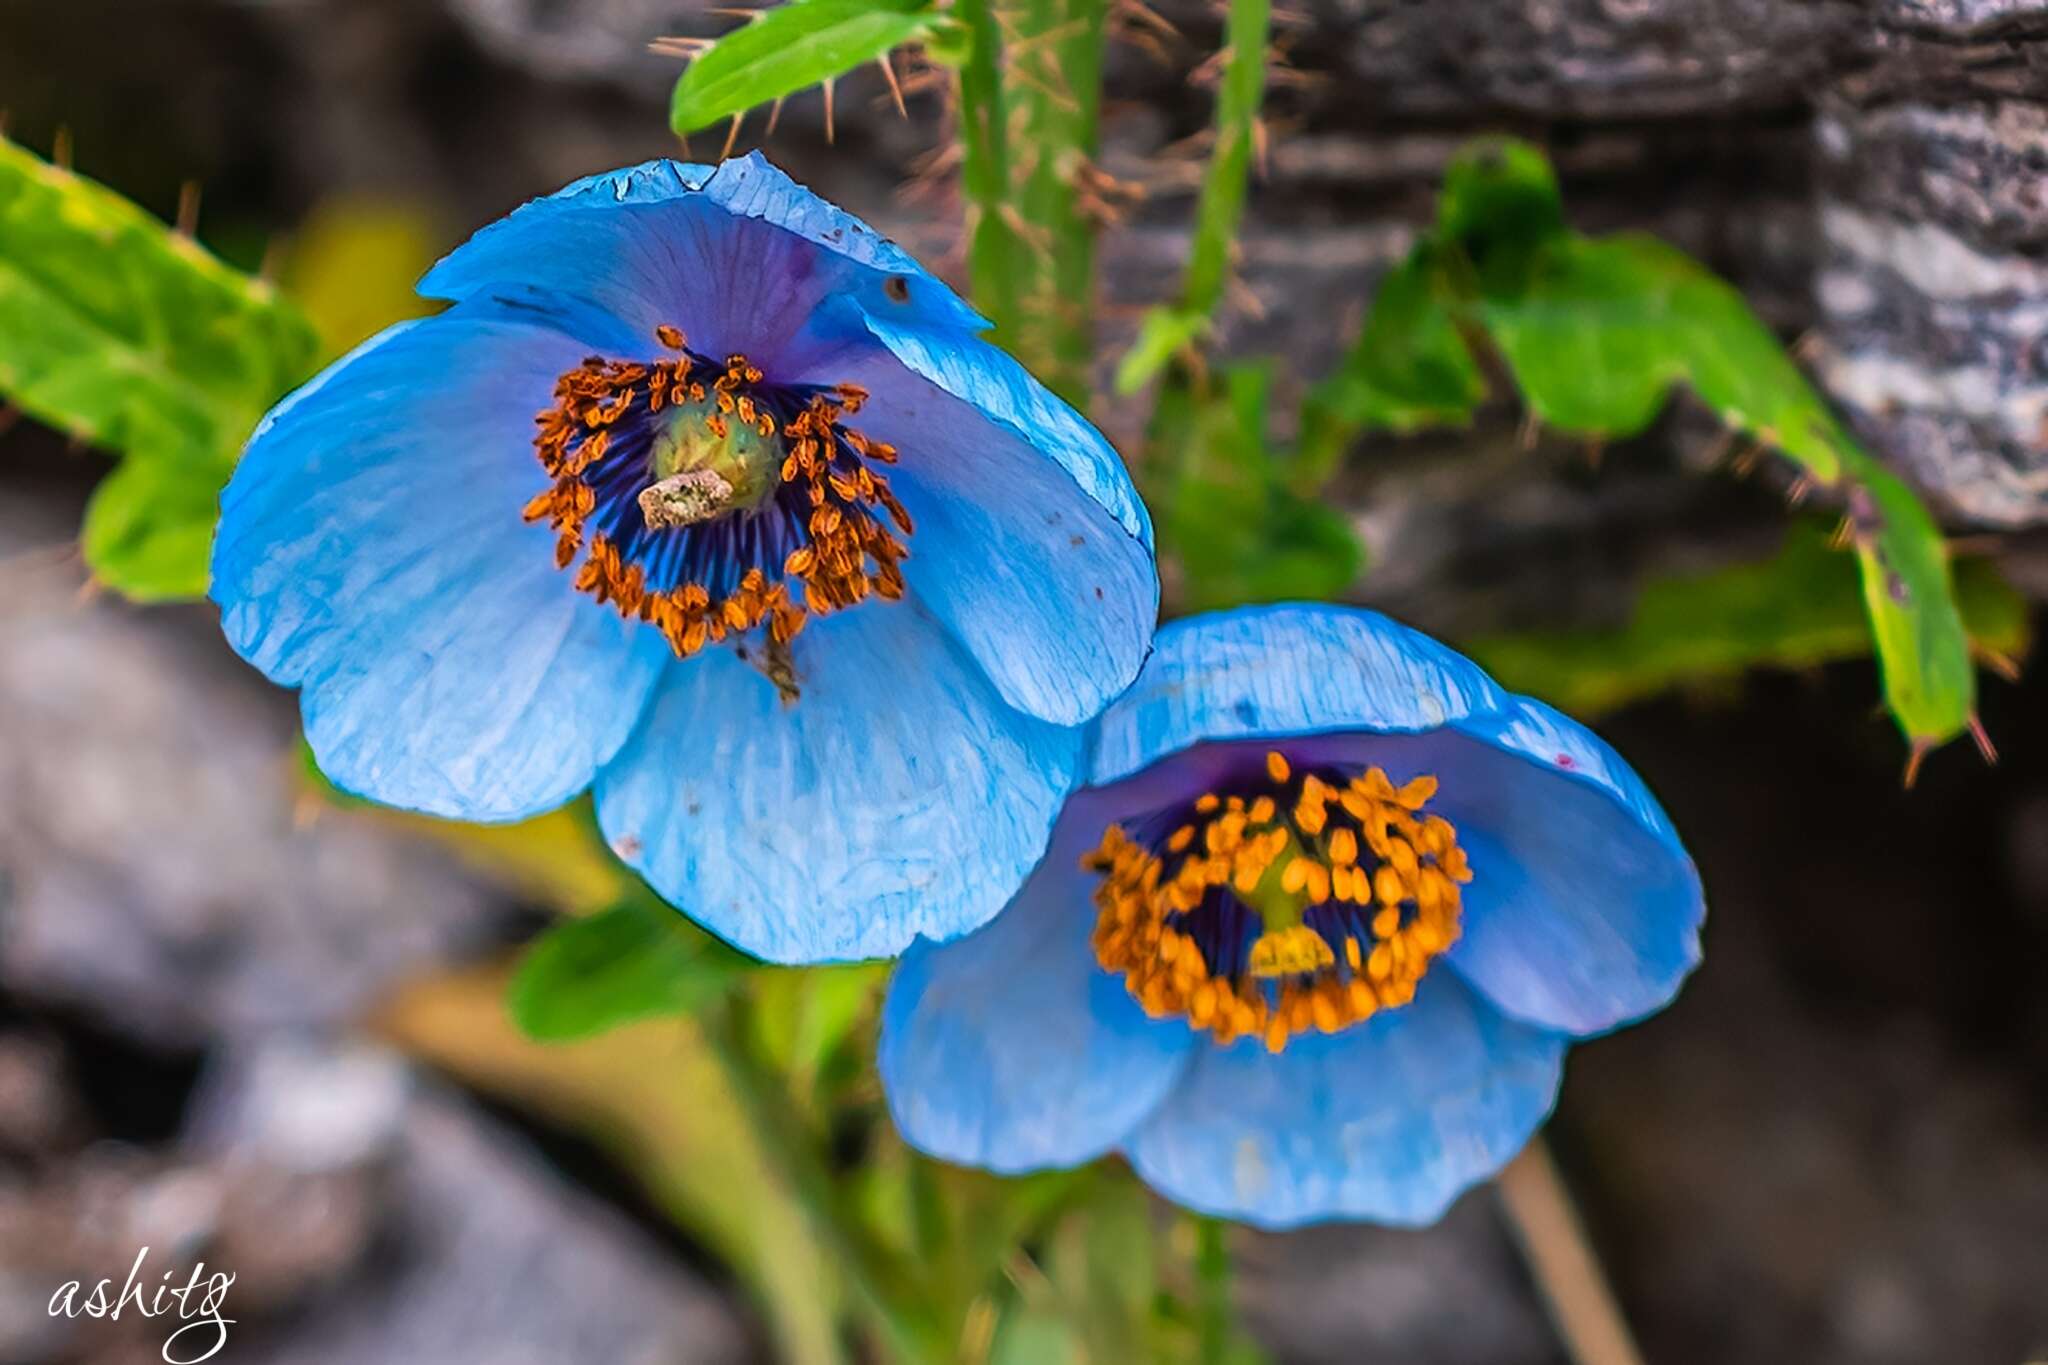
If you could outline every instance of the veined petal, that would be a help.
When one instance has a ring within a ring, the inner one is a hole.
[[[896,1127],[914,1147],[944,1160],[1008,1172],[1084,1163],[1116,1146],[1167,1093],[1199,1039],[1183,1022],[1149,1020],[1130,996],[1121,977],[1100,969],[1088,941],[1097,915],[1090,898],[1096,878],[1079,867],[1080,855],[1099,840],[1104,824],[1118,817],[1087,793],[1070,800],[1047,856],[1009,906],[989,926],[948,944],[914,943],[897,966],[884,1007],[878,1064]]]
[[[1107,709],[1094,727],[1089,782],[1109,783],[1201,742],[1344,731],[1415,732],[1430,730],[1504,705],[1507,696],[1483,671],[1455,651],[1371,611],[1303,604],[1288,604],[1190,617],[1161,628],[1139,682]]]
[[[1139,1175],[1168,1198],[1194,1209],[1275,1229],[1344,1217],[1415,1226],[1435,1221],[1462,1190],[1494,1173],[1520,1150],[1550,1111],[1560,1081],[1564,1037],[1501,1017],[1450,972],[1426,977],[1413,1001],[1336,1034],[1298,1037],[1276,1056],[1253,1039],[1198,1051],[1184,1078],[1129,1142],[1127,1152]]]
[[[516,819],[557,805],[580,791],[629,734],[667,651],[608,613],[592,611],[554,566],[549,531],[522,521],[522,506],[541,484],[532,456],[532,422],[560,371],[576,363],[580,343],[551,330],[459,310],[387,331],[332,367],[272,412],[252,438],[225,492],[213,559],[213,594],[232,647],[276,682],[300,686],[308,738],[323,769],[338,785],[386,803],[472,821]]]
[[[1597,736],[1544,704],[1520,698],[1499,715],[1473,718],[1458,727],[1490,748],[1472,750],[1444,771],[1440,805],[1458,829],[1476,875],[1465,893],[1465,933],[1448,959],[1502,1008],[1520,1018],[1580,1035],[1600,1032],[1664,1007],[1700,959],[1699,931],[1706,911],[1700,878],[1664,812],[1633,770]]]
[[[617,319],[643,339],[662,323],[679,326],[699,351],[718,356],[738,352],[775,371],[792,372],[859,335],[857,320],[818,306],[827,298],[911,314],[941,328],[975,330],[988,324],[898,247],[791,180],[756,152],[712,167],[661,160],[579,181],[487,227],[433,268],[419,284],[427,297],[487,301],[495,307],[538,308],[557,318]]]
[[[661,893],[701,923],[751,954],[782,963],[845,960],[898,954],[918,935],[944,940],[977,928],[995,915],[1037,862],[1078,768],[1079,732],[1046,724],[1005,707],[974,663],[915,600],[870,604],[813,623],[793,644],[802,697],[785,704],[767,678],[730,648],[715,648],[672,666],[638,730],[596,782],[598,818],[613,847]]]
[[[900,463],[889,475],[917,525],[905,577],[976,658],[1010,705],[1060,724],[1090,720],[1136,677],[1150,642],[1160,596],[1149,522],[1120,459],[1098,432],[1001,352],[973,338],[869,320],[868,327],[890,349],[866,355],[847,375],[870,393],[856,421],[864,433],[899,447]]]

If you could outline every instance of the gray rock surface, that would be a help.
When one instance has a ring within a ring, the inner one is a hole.
[[[219,1031],[343,1023],[403,975],[449,959],[492,934],[506,910],[435,851],[347,812],[325,810],[315,824],[302,826],[294,704],[231,655],[206,622],[210,609],[150,613],[106,599],[81,601],[82,570],[47,551],[70,536],[76,509],[12,497],[0,512],[0,874],[0,989],[73,1004],[164,1045],[196,1045]]]

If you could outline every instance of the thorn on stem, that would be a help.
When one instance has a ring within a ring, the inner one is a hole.
[[[877,60],[887,82],[894,105],[899,117],[907,119],[907,110],[902,89],[895,72],[891,56],[888,52],[884,52]]]
[[[823,82],[825,129],[828,145],[836,142],[834,112],[835,108],[834,95],[835,83],[833,79],[828,79]]]
[[[201,186],[197,180],[187,180],[181,183],[174,225],[174,229],[179,235],[189,238],[195,237],[201,202]]]
[[[1801,473],[1788,488],[1786,494],[1789,507],[1798,507],[1807,499],[1813,489],[1813,482],[1809,476]]]
[[[1998,760],[1998,752],[1979,716],[1972,712],[1968,720],[1969,732],[1984,762],[1988,765],[1995,765]]]
[[[1933,742],[1924,738],[1913,740],[1903,777],[1902,789],[1910,791],[1914,788],[1924,759],[1934,746]]]
[[[1840,520],[1830,535],[1827,543],[1830,549],[1838,551],[1847,549],[1853,540],[1854,526],[1853,519],[1845,515]]]
[[[1533,410],[1527,410],[1521,420],[1517,437],[1518,447],[1525,452],[1536,450],[1540,433],[1540,423]]]
[[[763,140],[765,142],[772,139],[777,128],[786,97],[777,97],[773,102]]]
[[[1981,642],[1971,641],[1972,656],[1982,665],[2008,682],[2019,682],[2021,675],[2020,665],[2012,657]]]
[[[732,154],[745,116],[745,110],[732,116],[728,134],[718,159],[722,161],[729,158]]]

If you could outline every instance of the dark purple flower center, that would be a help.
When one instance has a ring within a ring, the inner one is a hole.
[[[1449,821],[1423,812],[1438,788],[1436,778],[1422,775],[1397,788],[1378,766],[1351,773],[1325,766],[1298,772],[1280,751],[1272,750],[1261,770],[1246,772],[1194,799],[1109,828],[1082,865],[1101,874],[1093,948],[1103,968],[1123,974],[1132,996],[1154,1017],[1181,1016],[1224,1043],[1256,1035],[1277,1053],[1291,1036],[1309,1031],[1332,1032],[1409,1001],[1430,964],[1459,937],[1461,885],[1472,876]]]
[[[867,398],[858,386],[777,385],[740,355],[716,363],[686,347],[682,333],[664,325],[655,335],[669,357],[642,361],[592,357],[558,378],[553,406],[539,414],[536,452],[553,485],[526,505],[525,519],[548,522],[558,533],[556,560],[566,570],[582,555],[575,586],[625,615],[657,626],[679,656],[765,625],[769,673],[790,697],[796,693],[786,648],[810,616],[845,609],[869,598],[901,599],[910,518],[874,465],[894,463],[897,451],[844,424]]]

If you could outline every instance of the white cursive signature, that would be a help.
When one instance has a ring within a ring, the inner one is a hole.
[[[217,1272],[202,1279],[205,1262],[195,1264],[184,1286],[169,1284],[174,1271],[166,1270],[151,1295],[138,1280],[151,1248],[144,1246],[137,1254],[119,1296],[109,1299],[112,1281],[101,1278],[80,1302],[81,1281],[67,1281],[50,1297],[49,1316],[119,1319],[123,1310],[131,1306],[144,1319],[170,1314],[174,1305],[180,1325],[168,1334],[161,1353],[166,1365],[196,1365],[213,1357],[225,1344],[228,1326],[236,1320],[223,1317],[224,1296],[236,1277],[232,1272]],[[207,1335],[187,1337],[196,1331]],[[182,1347],[178,1345],[181,1338],[188,1338]]]

